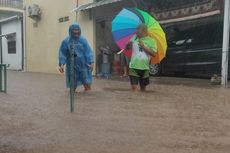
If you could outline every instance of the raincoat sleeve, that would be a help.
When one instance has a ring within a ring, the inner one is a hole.
[[[84,39],[83,43],[84,43],[86,54],[85,53],[86,59],[88,64],[93,64],[94,63],[94,59],[93,52],[86,39]]]
[[[65,65],[66,63],[68,49],[68,45],[67,44],[64,40],[61,44],[60,48],[59,49],[59,67],[61,65]]]

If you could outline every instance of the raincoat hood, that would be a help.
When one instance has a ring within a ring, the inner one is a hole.
[[[69,30],[69,34],[70,38],[73,38],[73,34],[72,33],[73,29],[79,29],[80,30],[80,34],[79,38],[81,35],[81,29],[79,24],[75,23],[74,22],[71,26],[70,24]]]

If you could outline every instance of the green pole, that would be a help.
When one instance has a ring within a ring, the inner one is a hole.
[[[5,92],[6,94],[7,90],[7,70],[6,65],[2,64],[0,64],[0,92]]]
[[[70,112],[73,113],[74,111],[74,94],[75,90],[74,87],[75,89],[74,84],[74,44],[72,43],[71,42],[69,46],[70,54]]]
[[[7,68],[5,64],[4,66],[4,91],[6,94],[7,90]]]
[[[3,86],[2,73],[2,69],[3,65],[0,65],[0,92],[4,91],[3,90]]]

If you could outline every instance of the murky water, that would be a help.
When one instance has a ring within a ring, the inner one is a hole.
[[[230,90],[217,87],[210,86],[207,80],[192,80],[169,78],[155,78],[149,87],[147,93],[131,93],[129,81],[108,80],[96,79],[93,86],[93,90],[88,93],[81,92],[76,94],[75,99],[75,113],[69,113],[69,100],[68,93],[65,89],[64,80],[63,76],[32,73],[9,72],[9,85],[7,94],[0,93],[0,153],[67,153],[71,152],[76,153],[148,153],[152,152],[157,153],[229,153],[230,149]]]

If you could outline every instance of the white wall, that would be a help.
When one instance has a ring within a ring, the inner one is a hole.
[[[16,70],[22,70],[22,42],[21,21],[17,19],[12,21],[6,22],[1,24],[2,32],[3,36],[4,34],[15,33],[16,33],[16,54],[8,54],[8,46],[7,39],[3,38],[2,39],[2,46],[3,64],[10,64],[10,65],[9,69]]]

